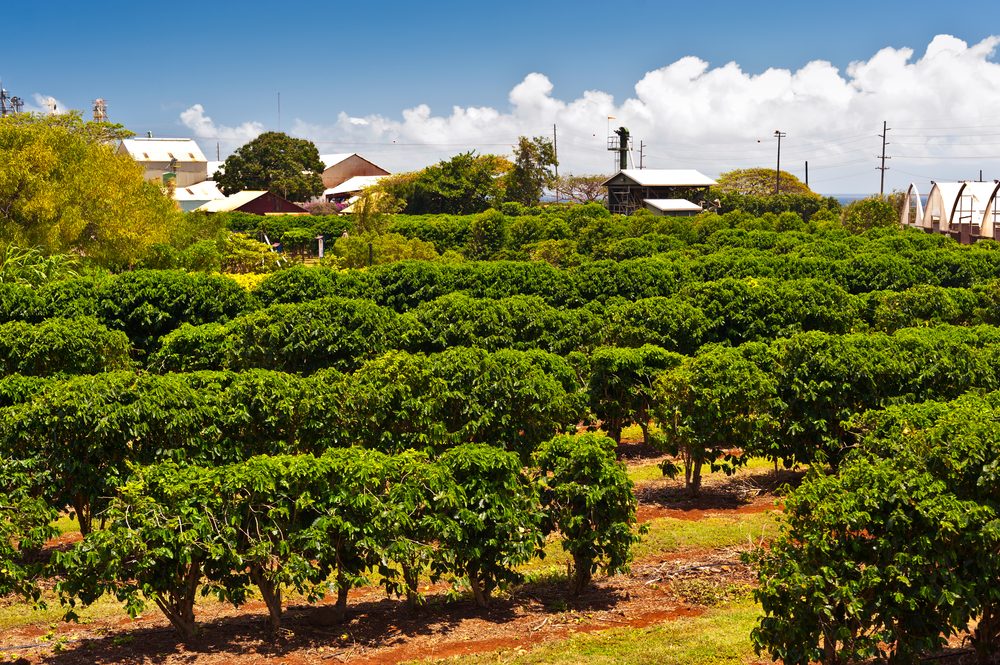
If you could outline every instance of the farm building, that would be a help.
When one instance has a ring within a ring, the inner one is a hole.
[[[145,179],[162,181],[164,174],[171,172],[176,174],[175,183],[179,188],[205,181],[208,177],[208,163],[201,149],[193,139],[179,138],[131,138],[122,140],[118,148],[119,154],[128,154],[145,168]]]
[[[640,209],[649,209],[656,214],[696,214],[700,212],[709,187],[717,184],[714,180],[695,170],[687,169],[624,169],[603,183],[608,191],[608,208],[612,214],[630,214]]]
[[[380,176],[389,175],[389,172],[356,153],[347,153],[343,154],[333,154],[319,155],[324,165],[322,176],[324,187],[328,190],[337,186],[356,176]]]
[[[340,184],[324,191],[324,200],[342,205],[352,203],[360,194],[362,190],[375,184],[386,175],[373,175],[371,176],[355,176]]]
[[[997,226],[1000,216],[998,201],[1000,197],[1000,181],[984,182],[973,181],[955,182],[933,182],[924,207],[916,184],[911,184],[907,191],[901,211],[900,222],[903,226],[911,226],[933,232],[951,235],[962,242],[967,243],[983,238],[998,239]]]
[[[194,210],[211,201],[224,199],[225,195],[221,192],[215,182],[211,180],[207,180],[202,182],[183,187],[177,186],[174,188],[173,197],[181,209],[186,212]]]
[[[260,215],[287,214],[308,214],[307,210],[274,193],[266,191],[246,190],[221,199],[209,201],[195,210],[206,212],[242,212]]]

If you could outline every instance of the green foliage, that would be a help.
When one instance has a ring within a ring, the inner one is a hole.
[[[440,162],[410,176],[387,178],[378,184],[377,189],[383,191],[392,198],[405,201],[404,213],[411,214],[472,214],[484,211],[503,198],[502,176],[512,167],[506,159],[492,155],[476,155],[471,151]]]
[[[58,534],[52,525],[57,516],[56,510],[40,496],[40,489],[48,479],[48,471],[35,459],[20,460],[7,458],[0,454],[0,597],[16,594],[38,603],[41,595],[38,585],[38,578],[42,571],[37,555],[46,541]]]
[[[264,190],[271,191],[293,201],[304,201],[320,195],[323,190],[321,174],[325,170],[315,145],[308,140],[293,138],[281,132],[265,132],[242,146],[227,158],[222,168],[214,177],[221,190],[228,195],[245,190]]]
[[[678,365],[684,357],[652,345],[645,345],[638,348],[624,348],[604,347],[596,349],[590,359],[590,377],[588,391],[591,410],[602,423],[602,427],[614,441],[620,442],[622,428],[636,423],[643,429],[644,439],[648,440],[648,425],[654,400],[653,388],[657,375]]]
[[[562,537],[562,547],[573,555],[574,565],[573,593],[578,594],[588,585],[594,572],[602,568],[607,575],[627,572],[632,556],[632,546],[640,539],[633,529],[636,522],[636,502],[631,481],[624,466],[615,459],[615,441],[592,433],[580,436],[562,435],[542,444],[532,457],[540,473],[541,497],[547,528],[558,530]]]
[[[905,662],[942,646],[947,636],[969,629],[978,662],[988,662],[998,645],[996,573],[996,517],[998,508],[995,475],[998,440],[994,420],[997,407],[996,393],[984,397],[968,395],[948,405],[931,403],[869,413],[857,421],[865,435],[858,452],[843,464],[835,477],[814,473],[787,499],[783,531],[767,551],[759,551],[754,558],[761,583],[756,595],[765,613],[751,636],[757,648],[787,663],[838,663],[869,657]]]
[[[15,114],[0,119],[0,218],[0,240],[21,246],[38,248],[47,254],[73,252],[105,266],[129,266],[142,257],[149,246],[166,241],[179,216],[172,203],[157,186],[144,181],[142,167],[127,155],[119,154],[104,140],[104,128],[82,120],[78,113],[60,115]]]
[[[881,197],[872,197],[851,202],[842,212],[841,220],[844,227],[854,233],[859,233],[878,228],[891,228],[897,226],[899,222],[899,216],[894,206],[887,200]]]
[[[219,518],[225,511],[227,498],[220,489],[219,474],[210,469],[166,463],[151,467],[134,469],[132,478],[120,487],[117,496],[106,511],[106,528],[91,533],[75,548],[58,556],[59,566],[65,575],[57,587],[72,609],[78,601],[88,605],[107,593],[124,603],[130,616],[138,616],[151,601],[163,612],[184,641],[190,641],[198,634],[193,605],[198,597],[218,588],[219,572],[233,570],[236,554],[228,545],[234,539],[229,526]]]
[[[7,374],[16,373],[25,375],[44,376],[60,374],[87,374],[129,368],[131,345],[126,335],[116,331],[110,331],[95,319],[87,317],[74,319],[49,318],[38,324],[14,321],[0,325],[0,372]]]
[[[496,210],[489,210],[474,217],[469,226],[469,235],[467,253],[468,257],[474,259],[488,259],[499,252],[505,245],[509,236],[509,230],[506,217],[500,212]]]
[[[444,536],[443,543],[449,550],[450,566],[466,574],[477,605],[484,607],[488,605],[491,593],[521,579],[515,567],[528,561],[540,549],[545,541],[540,526],[542,518],[533,487],[521,473],[520,463],[516,455],[485,445],[467,444],[446,451],[439,459],[441,465],[449,471],[455,480],[460,498],[450,517],[457,528]]]
[[[811,190],[794,175],[782,170],[776,181],[776,173],[773,169],[761,168],[734,169],[721,174],[717,177],[717,188],[723,192],[732,192],[743,195],[766,196],[778,193],[800,194],[816,196]]]
[[[36,287],[46,283],[78,277],[79,263],[76,257],[66,254],[55,254],[47,255],[35,248],[22,248],[12,245],[5,245],[0,256],[0,284],[23,284]]]
[[[433,244],[414,238],[408,238],[395,233],[386,233],[378,235],[366,234],[339,238],[332,249],[342,266],[349,268],[360,268],[369,265],[370,256],[374,265],[410,260],[432,261],[439,258]]]
[[[518,202],[526,206],[537,205],[545,189],[554,187],[556,180],[554,169],[558,164],[553,143],[545,137],[528,138],[521,135],[514,150],[514,165],[507,177],[506,198],[510,201]]]
[[[653,415],[663,434],[666,447],[671,454],[680,456],[684,464],[685,486],[693,495],[700,490],[702,466],[707,463],[713,470],[722,469],[731,472],[734,466],[745,461],[745,456],[733,456],[729,451],[735,448],[746,450],[753,449],[770,430],[769,408],[776,391],[775,380],[737,349],[722,347],[708,347],[660,376],[653,387],[654,399]]]

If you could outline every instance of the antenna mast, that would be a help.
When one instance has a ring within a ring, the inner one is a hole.
[[[108,122],[107,106],[106,102],[103,98],[99,98],[93,101],[93,120],[96,122]]]
[[[2,87],[2,83],[0,83],[0,117],[20,113],[23,108],[24,104],[23,100],[19,97],[15,96],[12,97],[8,95],[8,91]]]

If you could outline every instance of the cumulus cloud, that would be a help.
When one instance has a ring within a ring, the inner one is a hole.
[[[774,68],[758,73],[747,72],[736,62],[715,65],[690,55],[644,75],[634,86],[634,95],[619,102],[605,92],[590,90],[575,99],[559,100],[548,76],[531,72],[510,91],[508,109],[454,106],[448,114],[436,114],[424,103],[402,111],[399,117],[377,114],[358,118],[342,112],[330,123],[295,122],[292,132],[318,142],[321,152],[359,151],[394,170],[414,169],[464,150],[507,153],[519,135],[551,135],[552,124],[557,124],[562,173],[611,173],[615,158],[605,150],[608,126],[628,126],[637,145],[643,141],[647,168],[697,168],[711,175],[737,167],[774,165],[776,128],[788,134],[782,144],[782,167],[802,175],[805,160],[809,160],[811,185],[822,192],[869,191],[878,184],[875,155],[879,151],[882,120],[890,122],[890,186],[901,188],[912,180],[972,178],[982,167],[987,178],[1000,177],[1000,159],[996,158],[1000,122],[991,125],[994,109],[1000,108],[1000,65],[993,61],[1000,38],[993,36],[971,45],[951,35],[938,35],[918,57],[913,49],[888,47],[841,70],[826,61],[812,61],[797,70]],[[198,104],[182,114],[182,121],[200,136],[252,137],[262,130],[260,123],[248,122],[236,128],[216,127]]]
[[[195,138],[219,142],[227,151],[239,146],[255,138],[265,131],[263,123],[253,121],[248,121],[234,127],[218,124],[214,122],[212,118],[205,113],[204,107],[200,104],[195,104],[180,114],[180,120],[182,124],[193,132]]]
[[[26,103],[24,107],[24,111],[46,115],[65,113],[68,108],[60,101],[52,96],[39,93],[32,94],[32,103]]]

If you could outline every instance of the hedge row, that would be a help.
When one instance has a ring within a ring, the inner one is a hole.
[[[751,636],[758,650],[791,665],[853,662],[875,658],[895,662],[912,662],[943,647],[950,636],[967,632],[978,663],[991,662],[1000,649],[1000,596],[997,591],[1000,503],[996,461],[1000,455],[1000,436],[995,423],[1000,417],[1000,392],[983,395],[969,394],[949,403],[935,402],[891,408],[857,417],[852,424],[860,433],[860,445],[833,476],[814,471],[785,501],[784,528],[768,549],[754,556],[761,583],[755,594],[764,612]]]
[[[588,354],[600,346],[637,347],[649,344],[690,356],[707,343],[739,344],[750,341],[768,341],[812,330],[837,334],[874,329],[889,332],[905,327],[946,323],[965,325],[1000,324],[1000,281],[968,289],[922,286],[900,292],[874,292],[854,297],[836,285],[812,279],[782,281],[726,279],[687,286],[673,297],[654,297],[631,301],[616,298],[575,309],[554,308],[536,296],[516,296],[498,299],[478,299],[456,292],[419,305],[403,315],[367,300],[332,297],[273,306],[236,317],[225,324],[185,325],[161,339],[161,348],[149,357],[148,366],[157,371],[264,368],[305,373],[328,367],[347,370],[392,349],[431,353],[459,346],[477,347],[492,351],[501,349],[542,350],[562,355],[580,352]]]
[[[57,589],[67,605],[90,604],[109,592],[121,601],[133,617],[154,601],[185,640],[193,637],[197,629],[193,607],[198,596],[211,592],[237,606],[245,604],[256,587],[268,608],[272,632],[280,629],[283,589],[298,591],[312,601],[335,589],[337,617],[343,618],[350,588],[365,584],[372,573],[390,596],[404,594],[412,605],[421,604],[420,579],[467,581],[478,605],[486,606],[492,592],[522,579],[516,568],[542,552],[548,534],[558,531],[574,562],[573,592],[580,592],[599,568],[610,574],[627,570],[635,541],[636,502],[625,467],[616,461],[614,443],[602,436],[558,437],[542,445],[532,459],[532,469],[525,469],[517,456],[488,445],[462,444],[433,460],[413,450],[392,456],[360,448],[329,450],[320,455],[262,456],[223,466],[180,465],[172,461],[133,468],[104,514],[107,524],[67,552],[58,554],[47,572],[61,576]],[[41,567],[23,563],[25,549],[0,550],[0,586],[30,588]],[[2,542],[29,543],[30,529]],[[24,475],[0,477],[25,482]]]
[[[53,474],[43,494],[51,505],[72,507],[85,533],[128,472],[129,464],[147,464],[168,459],[218,464],[243,460],[254,454],[317,452],[333,447],[362,446],[388,452],[417,449],[436,454],[466,441],[486,443],[519,453],[526,461],[541,442],[581,421],[586,407],[572,368],[560,357],[540,352],[503,351],[492,354],[476,349],[456,349],[430,356],[392,353],[365,364],[351,375],[329,370],[307,378],[262,370],[239,373],[221,372],[157,375],[117,372],[27,383],[22,379],[3,381],[8,402],[0,426],[0,455],[14,459],[40,459]]]

